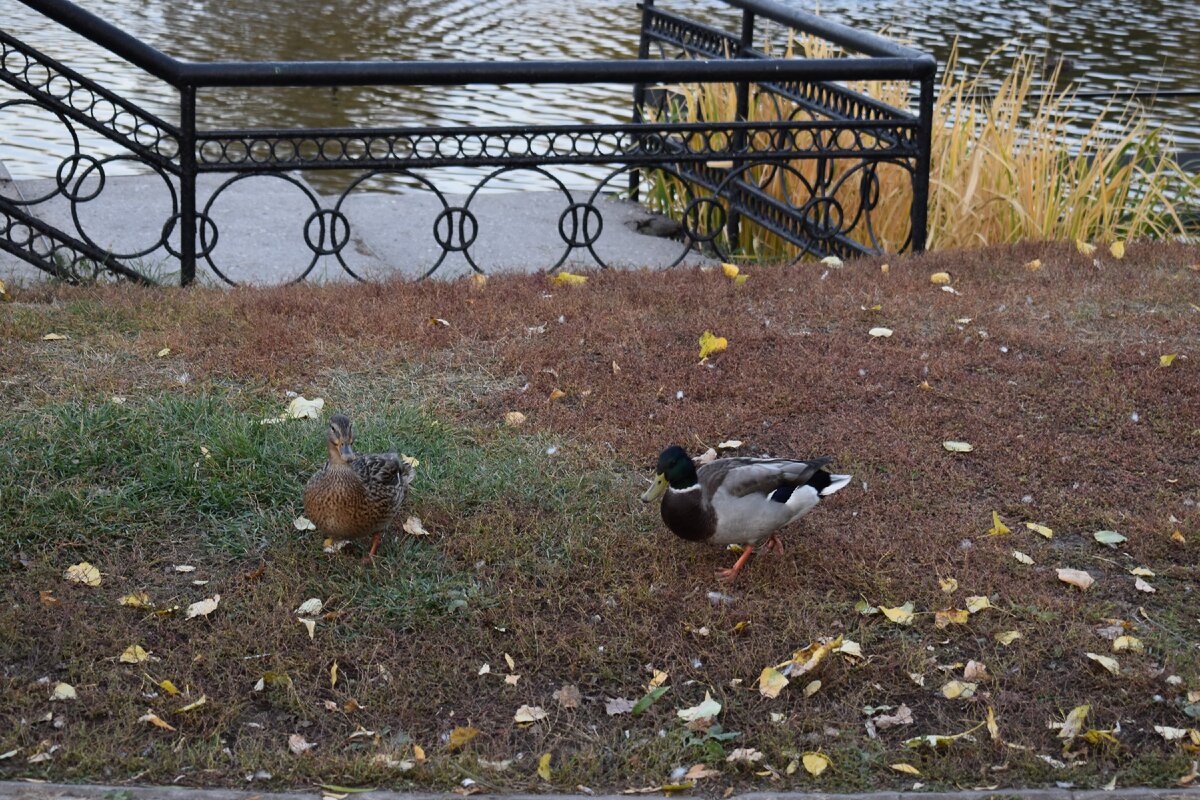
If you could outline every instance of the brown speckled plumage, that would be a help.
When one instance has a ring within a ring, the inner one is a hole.
[[[391,526],[398,524],[407,488],[413,477],[413,467],[394,453],[365,455],[355,453],[351,446],[353,440],[349,418],[339,414],[331,418],[328,436],[329,459],[310,479],[305,487],[303,499],[306,516],[327,536],[336,540],[356,539],[380,534]]]

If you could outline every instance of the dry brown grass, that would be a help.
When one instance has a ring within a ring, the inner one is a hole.
[[[1200,354],[1200,253],[1192,247],[1132,244],[1124,261],[1085,258],[1068,247],[1025,246],[894,260],[887,275],[870,259],[827,272],[820,265],[758,270],[739,288],[715,272],[601,273],[581,287],[551,287],[543,277],[492,279],[484,289],[436,284],[214,291],[49,288],[25,293],[0,316],[8,360],[0,377],[7,406],[21,409],[6,431],[45,424],[47,410],[67,396],[88,405],[115,393],[219,394],[215,406],[250,412],[293,388],[359,413],[411,402],[425,410],[409,441],[440,442],[413,504],[437,538],[390,543],[375,568],[322,555],[287,527],[298,499],[264,492],[257,501],[273,514],[243,554],[206,542],[221,525],[180,511],[178,526],[97,543],[85,518],[61,538],[9,527],[11,567],[0,581],[9,602],[0,620],[6,698],[0,751],[23,747],[0,771],[41,777],[230,784],[261,767],[279,783],[406,784],[444,789],[468,776],[495,790],[653,785],[706,756],[686,741],[673,711],[712,693],[726,705],[720,722],[780,770],[800,751],[822,749],[836,765],[817,781],[800,773],[774,781],[734,767],[704,786],[860,788],[910,785],[886,764],[908,760],[937,786],[1048,784],[1172,783],[1195,757],[1153,733],[1153,725],[1195,726],[1182,712],[1184,691],[1200,689],[1196,617],[1200,411],[1195,372]],[[796,527],[786,556],[755,558],[727,607],[706,599],[729,555],[674,540],[634,498],[659,448],[674,440],[694,451],[733,436],[751,453],[830,455],[858,480]],[[840,633],[863,644],[867,662],[823,664],[821,691],[808,699],[793,685],[777,700],[763,700],[752,686],[760,671],[819,637]],[[193,562],[224,600],[210,623],[113,610],[116,595],[141,587],[157,598],[196,594],[169,565]],[[1120,748],[1075,748],[1085,765],[1058,771],[1034,755],[1063,756],[1047,721],[1084,702],[1093,704],[1093,727],[1120,727]],[[150,706],[163,713],[179,703],[144,696],[143,671],[209,697],[205,710],[170,717],[177,735],[133,723]],[[959,733],[982,722],[990,705],[1011,748],[979,738],[938,755],[905,751],[906,736]],[[1098,669],[1082,654],[1109,651],[1096,629],[1107,617],[1126,620],[1149,652],[1122,655],[1119,679]],[[641,718],[606,716],[604,698],[643,694],[649,664],[669,672],[672,691]],[[995,677],[969,702],[943,699],[944,665],[980,659]],[[512,471],[512,485],[470,490],[443,475],[461,460]],[[863,705],[910,705],[917,724],[865,737]],[[324,597],[339,614],[310,643],[290,611],[307,596]],[[996,606],[942,632],[932,626],[932,612],[986,594]],[[920,614],[912,629],[854,612],[858,599],[890,606],[913,600]],[[107,584],[97,591],[64,584],[61,570],[84,557],[104,564]],[[378,752],[404,756],[408,737],[425,747],[429,762],[405,773],[371,761]],[[422,585],[470,585],[469,610],[447,614]],[[300,434],[286,464],[297,487],[320,453]],[[136,638],[162,659],[143,670],[117,665],[112,658]],[[51,708],[41,676],[76,684],[82,702]],[[1060,565],[1090,570],[1098,583],[1084,595],[1054,579]],[[706,329],[729,338],[728,351],[698,365],[697,338]],[[483,732],[463,753],[448,753],[440,737],[467,723]],[[288,672],[297,688],[256,694],[250,688],[264,670]],[[521,703],[546,707],[549,721],[521,730],[511,718]],[[578,710],[558,709],[551,692],[570,681],[586,698]],[[476,674],[482,662],[503,673],[504,652],[516,659],[519,685]],[[1126,569],[1142,564],[1156,571],[1154,595],[1137,592]],[[321,747],[303,759],[286,752],[287,735],[298,731]],[[1130,539],[1118,552],[1092,542],[1095,529],[1117,529]],[[63,746],[53,760],[34,767],[24,760],[45,739]],[[1009,537],[985,537],[994,509],[1015,529]],[[944,439],[968,439],[976,451],[957,457],[941,449]],[[928,283],[937,270],[951,271],[957,297]],[[551,785],[535,777],[536,759],[554,753]],[[475,761],[517,756],[509,771],[493,774]],[[517,433],[498,425],[508,409],[530,418]],[[1055,528],[1051,542],[1022,529],[1023,520]],[[991,637],[1011,628],[1026,637],[1004,648]],[[39,337],[52,328],[73,338],[52,348]],[[62,730],[36,721],[50,709],[65,718]],[[948,598],[937,582],[952,575],[962,587]],[[38,590],[51,588],[63,605],[40,604]],[[866,335],[877,324],[896,331],[888,340]],[[362,711],[325,711],[355,698]],[[1010,550],[1026,551],[1037,564],[1019,565]],[[347,740],[360,724],[378,736]],[[331,688],[328,669],[336,658],[341,679]],[[154,353],[171,346],[170,369]]]

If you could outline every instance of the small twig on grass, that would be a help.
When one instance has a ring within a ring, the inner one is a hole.
[[[1180,642],[1186,645],[1190,648],[1193,643],[1185,637],[1180,635],[1161,623],[1155,621],[1150,618],[1144,608],[1139,606],[1137,611],[1145,622],[1165,633]]]

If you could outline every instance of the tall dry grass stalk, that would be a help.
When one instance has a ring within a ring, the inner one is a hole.
[[[1170,156],[1166,133],[1149,125],[1137,108],[1106,108],[1086,119],[1069,90],[1054,90],[1054,74],[1047,82],[1039,59],[1026,51],[1013,58],[998,85],[986,76],[990,62],[969,71],[959,61],[956,47],[944,68],[934,112],[928,246],[932,248],[974,247],[1025,240],[1089,240],[1114,241],[1142,237],[1167,238],[1187,234],[1180,208],[1200,191],[1200,181],[1187,174]],[[879,165],[880,199],[870,218],[877,242],[885,252],[899,249],[909,236],[912,187],[908,171],[895,164]],[[670,86],[675,98],[666,116],[681,121],[734,120],[737,94],[734,83]],[[764,167],[751,169],[744,177],[797,208],[810,200],[808,189],[790,171]],[[797,248],[758,226],[745,222],[738,250],[747,256],[768,259],[796,256]],[[811,120],[817,117],[793,103],[752,87],[750,121]],[[687,204],[688,188],[679,178],[659,172],[652,175],[648,201],[664,213],[678,212]],[[905,81],[859,81],[846,86],[896,107],[909,107],[913,88]],[[849,211],[859,207],[858,160],[834,160],[830,185],[838,187],[839,177],[850,178],[832,193]],[[798,51],[812,59],[844,56],[833,45],[810,36],[790,37],[785,55]],[[795,159],[788,166],[811,183],[815,177],[816,161]],[[855,240],[870,245],[868,231],[862,225],[851,234]],[[760,151],[770,145],[766,135],[751,144]],[[848,134],[840,143],[852,144]]]

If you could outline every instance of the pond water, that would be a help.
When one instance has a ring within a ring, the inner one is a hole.
[[[350,0],[276,4],[252,0],[81,0],[80,4],[167,53],[189,60],[469,59],[474,60],[630,58],[636,56],[639,14],[634,0]],[[956,36],[965,62],[978,63],[997,48],[1012,52],[1022,46],[1044,51],[1063,62],[1065,79],[1075,81],[1081,90],[1197,90],[1195,96],[1148,98],[1144,101],[1150,119],[1169,127],[1181,148],[1200,150],[1200,17],[1189,3],[1167,4],[1151,0],[1131,0],[1127,3],[912,0],[821,0],[820,14],[869,30],[882,30],[935,55],[943,63]],[[600,85],[579,87],[477,86],[412,89],[225,90],[200,97],[199,118],[202,125],[290,126],[611,122],[629,119],[629,88]],[[47,22],[17,0],[1,0],[0,27],[169,120],[177,120],[175,92],[78,37]],[[50,177],[59,160],[70,151],[69,140],[53,116],[23,108],[0,111],[0,158],[17,177]],[[663,4],[701,19],[733,21],[739,13],[711,0],[677,0]],[[84,151],[94,154],[115,152],[106,141],[87,139]],[[7,86],[0,88],[0,102],[18,96]],[[795,3],[812,10],[814,2]]]

